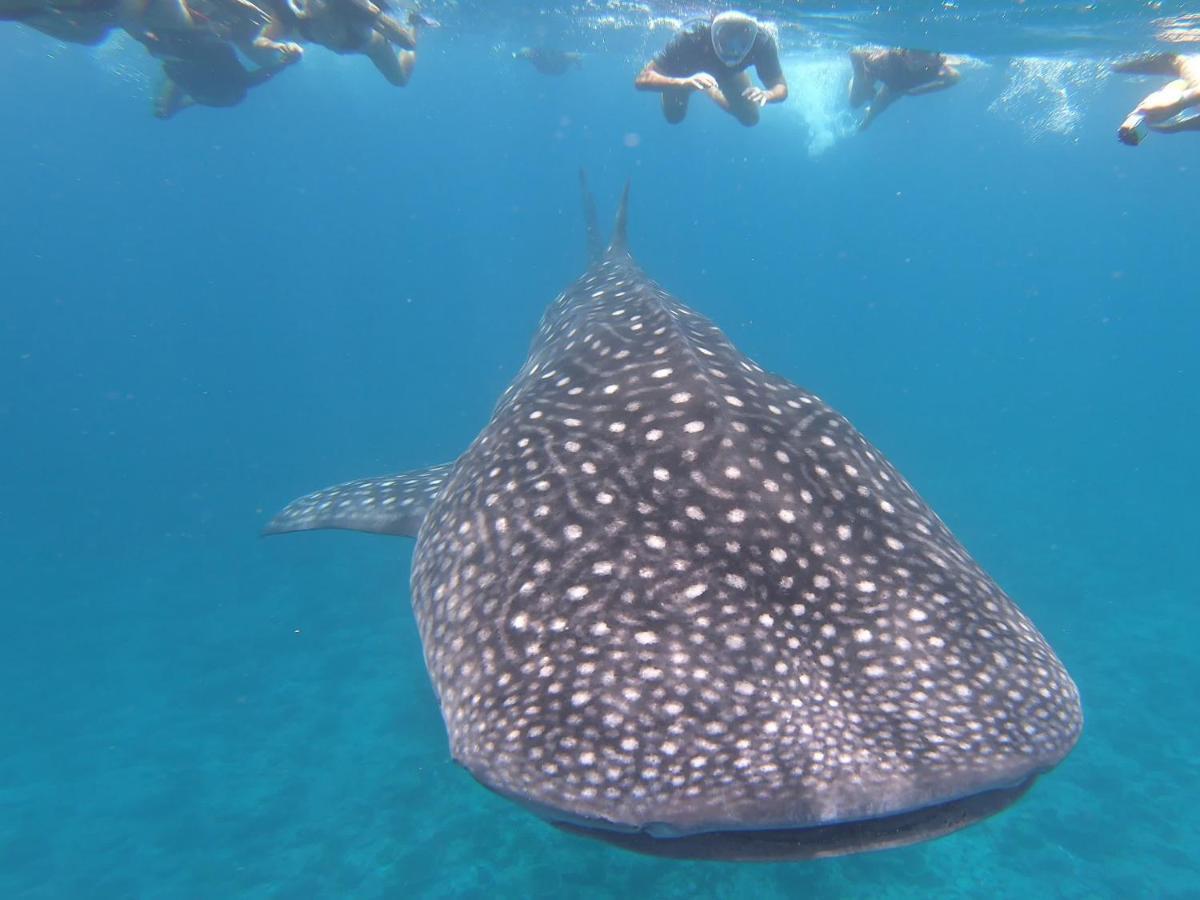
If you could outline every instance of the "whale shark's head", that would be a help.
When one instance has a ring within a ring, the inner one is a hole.
[[[563,827],[643,852],[704,858],[779,859],[812,857],[904,844],[954,830],[1008,806],[1070,751],[1083,721],[1076,687],[1044,639],[878,450],[818,397],[752,363],[710,322],[652,283],[627,253],[620,226],[614,246],[549,306],[527,360],[479,436],[453,466],[384,487],[356,485],[302,501],[291,517],[361,514],[366,522],[421,513],[412,584],[414,609],[455,757],[481,782]]]

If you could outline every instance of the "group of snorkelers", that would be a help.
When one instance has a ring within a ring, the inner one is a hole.
[[[318,44],[341,54],[365,54],[392,85],[407,85],[414,65],[418,28],[438,25],[417,11],[402,13],[392,0],[0,0],[0,20],[18,21],[66,41],[95,45],[114,28],[124,29],[163,63],[164,84],[156,101],[155,113],[165,119],[191,104],[235,106],[255,87],[303,56],[300,41]],[[788,88],[773,32],[746,13],[729,11],[689,23],[636,75],[636,88],[660,93],[663,116],[672,124],[684,121],[692,93],[702,93],[744,125],[757,125],[762,107],[787,100]],[[858,126],[862,131],[899,98],[949,89],[959,82],[962,59],[924,50],[871,47],[850,50],[849,106],[867,109]],[[1114,71],[1172,77],[1170,83],[1144,98],[1119,127],[1118,139],[1131,146],[1142,142],[1148,129],[1164,133],[1200,130],[1200,54],[1154,53],[1118,62]],[[548,48],[524,48],[513,54],[546,75],[560,75],[581,64],[582,55]],[[762,87],[755,87],[746,72],[753,66]],[[248,69],[242,64],[237,49],[255,65]]]
[[[723,12],[707,21],[696,22],[680,32],[636,77],[637,89],[661,92],[663,116],[671,123],[683,122],[691,93],[703,93],[746,126],[756,125],[761,107],[786,100],[789,92],[773,34],[750,16],[739,12]],[[852,73],[849,88],[849,104],[856,109],[868,104],[858,130],[863,130],[900,97],[921,95],[947,89],[960,82],[962,60],[942,53],[902,48],[860,48],[849,51]],[[1168,134],[1200,129],[1200,56],[1156,52],[1115,63],[1115,72],[1173,76],[1173,81],[1144,98],[1122,123],[1117,136],[1123,143],[1136,146],[1145,137],[1146,129]],[[763,88],[754,87],[745,71],[753,65]]]
[[[753,126],[759,121],[759,110],[768,104],[784,102],[789,93],[780,61],[777,43],[772,33],[746,13],[723,12],[708,20],[696,21],[682,30],[641,70],[634,83],[638,89],[662,93],[662,111],[668,122],[677,123],[684,119],[691,93],[701,92],[744,125]],[[859,129],[867,129],[876,116],[902,96],[933,92],[954,86],[960,78],[955,59],[940,53],[898,48],[865,48],[849,51],[852,68],[849,101],[854,108],[870,103]],[[745,71],[753,65],[762,87],[754,87]]]
[[[301,42],[317,44],[340,54],[364,54],[392,85],[407,85],[414,66],[418,27],[436,26],[436,22],[415,11],[399,14],[388,0],[85,0],[0,0],[0,20],[17,21],[64,41],[92,45],[102,42],[115,29],[121,29],[139,42],[162,64],[163,84],[155,101],[155,114],[166,119],[190,105],[233,106],[243,101],[249,90],[264,83],[303,56]],[[242,56],[253,64],[248,68],[242,61]]]

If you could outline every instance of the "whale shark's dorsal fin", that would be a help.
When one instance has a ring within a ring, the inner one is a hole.
[[[609,256],[628,253],[627,237],[628,205],[631,182],[627,180],[623,190],[617,214],[612,240],[607,252]]]
[[[382,534],[415,537],[429,509],[440,492],[454,464],[449,463],[392,475],[347,482],[318,491],[293,501],[271,520],[263,531],[264,535],[322,529],[344,529]]]
[[[590,263],[598,263],[608,256],[627,253],[627,236],[628,202],[630,190],[630,180],[626,182],[622,195],[616,219],[612,240],[605,251],[598,229],[595,199],[589,188],[585,170],[580,169],[579,175],[584,212]]]

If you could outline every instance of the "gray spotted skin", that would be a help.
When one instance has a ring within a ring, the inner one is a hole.
[[[317,529],[346,529],[392,535],[415,537],[422,522],[454,464],[444,464],[419,470],[375,478],[352,481],[315,492],[293,501],[269,522],[263,533],[268,535]]]
[[[894,469],[846,420],[811,394],[747,360],[712,323],[660,290],[619,246],[551,305],[535,337],[529,358],[433,502],[417,543],[412,581],[414,609],[455,757],[485,784],[556,821],[669,836],[709,831],[801,828],[893,815],[1020,784],[1056,765],[1077,741],[1082,721],[1077,689],[1045,640]]]

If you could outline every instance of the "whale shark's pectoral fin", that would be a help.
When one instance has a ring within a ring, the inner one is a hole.
[[[401,536],[415,537],[424,518],[448,477],[454,462],[392,475],[353,481],[326,488],[295,500],[276,515],[263,530],[264,535],[321,529],[342,529]]]

